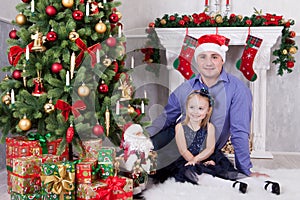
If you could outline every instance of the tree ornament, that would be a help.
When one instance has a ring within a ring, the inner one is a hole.
[[[32,1],[30,0],[22,0],[22,2],[26,3],[30,3]]]
[[[94,135],[98,136],[98,137],[103,135],[104,131],[104,127],[97,123],[93,128],[93,130],[92,130]]]
[[[106,82],[102,81],[98,88],[99,93],[105,94],[106,93],[109,91],[108,85],[104,83]]]
[[[85,97],[89,95],[90,91],[89,87],[87,87],[83,82],[82,84],[78,89],[78,95],[81,97]]]
[[[163,26],[164,25],[167,23],[165,19],[161,19],[160,22]]]
[[[31,39],[35,40],[34,41],[33,45],[31,49],[32,51],[41,52],[45,51],[46,49],[45,45],[44,47],[43,44],[45,42],[46,36],[43,36],[43,33],[38,31],[37,30],[35,34],[31,35]]]
[[[53,63],[51,67],[51,71],[56,74],[60,72],[63,68],[63,66],[60,62],[56,62],[54,63]]]
[[[176,19],[177,18],[173,15],[172,14],[169,18],[170,21],[175,21]]]
[[[117,14],[115,13],[113,13],[109,15],[109,21],[112,23],[117,23],[119,20],[119,18]]]
[[[12,74],[12,78],[15,78],[13,79],[18,80],[22,78],[22,71],[20,70],[14,70]]]
[[[10,77],[6,74],[4,78],[3,77],[3,81],[4,81],[10,80]]]
[[[76,9],[72,14],[73,19],[77,21],[81,21],[84,17],[84,13],[80,10]]]
[[[51,29],[51,31],[47,33],[46,37],[49,42],[53,42],[57,40],[57,33],[52,30],[54,29]]]
[[[249,26],[253,25],[252,24],[252,21],[249,19],[244,22]]]
[[[11,97],[9,92],[8,92],[3,96],[2,97],[2,102],[7,105],[9,105],[11,102]]]
[[[260,47],[263,40],[257,37],[250,35],[248,35],[242,56],[242,58],[237,61],[236,66],[243,74],[249,81],[255,81],[257,77],[257,76],[253,69],[253,63],[257,52],[259,47]]]
[[[106,40],[106,44],[110,47],[115,47],[117,42],[116,38],[111,36]]]
[[[126,110],[128,110],[128,114],[132,114],[136,111],[135,110],[131,105],[128,105],[128,109]]]
[[[11,30],[9,33],[9,37],[12,39],[18,39],[17,32],[17,30],[15,29]]]
[[[153,28],[155,27],[155,23],[154,22],[150,22],[148,25],[148,27]]]
[[[73,42],[77,39],[79,38],[79,34],[74,30],[72,30],[69,34],[69,39]]]
[[[62,0],[62,5],[67,8],[72,8],[74,4],[74,0]]]
[[[140,116],[141,114],[142,113],[140,108],[136,108],[135,111],[137,114],[137,116]]]
[[[37,72],[38,77],[33,79],[33,82],[35,86],[34,91],[32,93],[33,96],[37,96],[38,97],[45,93],[45,90],[43,85],[41,76],[41,72]]]
[[[112,61],[111,59],[106,56],[102,63],[103,63],[104,66],[109,67],[111,65]]]
[[[70,125],[67,130],[66,133],[66,141],[67,143],[71,143],[73,139],[75,132],[73,125],[74,124],[70,124]]]
[[[289,37],[294,38],[296,36],[296,32],[294,31],[290,31],[289,33]]]
[[[112,67],[113,65],[113,69],[115,73],[117,73],[119,68],[118,62],[117,61],[113,61],[111,65]]]
[[[285,49],[283,49],[282,52],[283,55],[287,55],[288,51]]]
[[[110,113],[107,107],[105,113],[105,117],[106,131],[106,135],[109,136],[110,122]]]
[[[44,111],[49,114],[50,114],[55,111],[55,106],[53,104],[51,99],[50,98],[49,102],[44,105]]]
[[[24,14],[20,13],[16,16],[16,18],[15,19],[17,24],[19,25],[23,25],[26,24],[27,20],[26,16]]]
[[[179,26],[185,26],[185,21],[183,20],[179,20],[178,22]]]
[[[104,34],[107,28],[105,24],[101,21],[99,21],[95,26],[95,30],[96,32],[102,34],[103,32]]]
[[[122,16],[121,12],[117,11],[114,13],[117,14],[118,18],[118,21],[121,20]]]
[[[21,130],[26,131],[30,129],[32,124],[30,120],[28,119],[27,118],[25,114],[24,117],[19,121],[18,126]]]
[[[218,24],[223,23],[223,17],[221,15],[217,15],[215,18],[216,23],[220,23]]]
[[[296,54],[297,50],[296,47],[292,46],[289,50],[289,53],[292,54]]]
[[[287,61],[286,66],[289,68],[293,68],[294,66],[294,62],[292,61]]]
[[[50,5],[48,5],[45,9],[46,14],[51,17],[56,15],[57,14],[57,10],[54,6]]]

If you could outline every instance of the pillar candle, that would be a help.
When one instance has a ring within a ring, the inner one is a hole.
[[[96,54],[96,60],[98,64],[100,61],[100,53],[99,49],[97,49]]]
[[[75,63],[76,57],[74,51],[71,56],[70,67],[71,80],[73,78],[75,67]]]
[[[66,86],[69,86],[70,84],[70,75],[69,71],[67,71],[66,76]]]
[[[34,0],[31,0],[31,12],[33,13],[35,9],[35,5]]]
[[[25,55],[26,61],[30,60],[29,59],[29,46],[28,45],[26,46]]]
[[[147,98],[147,94],[145,90],[144,91],[144,98],[146,99]]]
[[[87,2],[86,5],[86,16],[87,16],[91,15],[89,14],[90,10],[89,2]]]
[[[229,5],[229,0],[226,0],[226,5]]]
[[[122,25],[118,26],[118,37],[120,38],[122,35],[122,27],[121,26]]]
[[[141,113],[144,113],[145,111],[144,101],[142,101],[141,104]]]
[[[208,6],[208,0],[205,0],[205,6]]]
[[[131,69],[135,68],[134,67],[134,57],[132,55],[131,60]]]
[[[103,0],[103,3],[107,3],[107,1],[105,0]]]
[[[119,115],[120,113],[120,103],[121,102],[117,101],[116,106],[116,115]]]
[[[15,94],[13,89],[11,89],[11,104],[14,104],[15,102]]]

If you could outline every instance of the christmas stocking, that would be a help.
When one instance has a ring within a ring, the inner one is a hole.
[[[184,39],[183,45],[181,49],[181,51],[179,57],[175,60],[173,64],[174,68],[178,70],[184,77],[187,80],[195,76],[195,75],[192,70],[191,65],[192,60],[194,55],[194,53],[197,43],[197,39],[194,38],[188,35],[186,35]]]
[[[257,76],[253,69],[253,62],[257,52],[262,42],[262,39],[249,35],[248,36],[246,42],[246,43],[242,56],[242,58],[237,61],[236,66],[243,74],[249,81],[255,81],[257,77]]]

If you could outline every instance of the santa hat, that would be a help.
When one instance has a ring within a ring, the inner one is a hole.
[[[201,53],[207,51],[212,51],[218,53],[222,58],[225,63],[226,57],[226,53],[228,49],[228,46],[230,39],[227,38],[221,35],[213,34],[207,34],[209,35],[204,35],[199,38],[198,41],[197,47],[196,47],[194,55],[195,60],[197,61],[197,56]]]

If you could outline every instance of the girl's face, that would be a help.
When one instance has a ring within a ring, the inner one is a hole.
[[[209,111],[209,103],[206,97],[203,97],[198,94],[193,96],[192,96],[188,103],[187,110],[187,112],[186,112],[189,117],[191,122],[199,122],[204,119]]]

